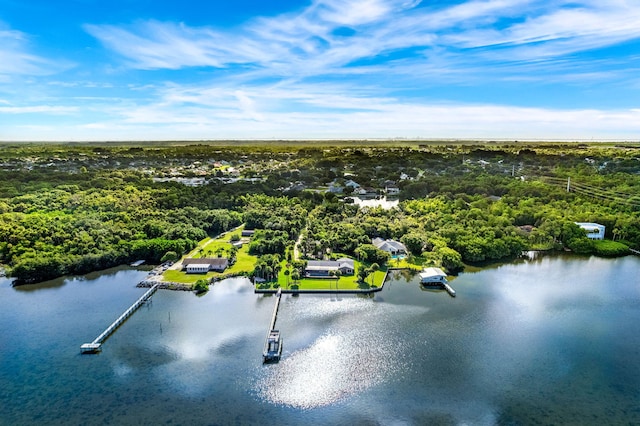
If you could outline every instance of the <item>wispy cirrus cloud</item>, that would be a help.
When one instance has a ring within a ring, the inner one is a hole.
[[[132,67],[146,69],[168,68],[173,69],[195,66],[225,67],[236,64],[259,67],[281,75],[291,67],[304,74],[338,72],[358,61],[376,56],[379,62],[385,62],[383,56],[405,49],[418,49],[411,54],[414,59],[428,63],[431,56],[465,50],[465,55],[475,55],[478,48],[493,46],[510,47],[509,52],[493,51],[493,59],[502,61],[529,60],[569,54],[634,39],[640,37],[640,4],[622,1],[606,2],[589,2],[518,0],[471,1],[438,9],[428,5],[419,8],[420,3],[394,0],[317,0],[301,12],[266,18],[258,18],[233,31],[203,27],[195,28],[168,22],[146,21],[127,26],[99,25],[86,25],[85,29],[110,49],[127,59]],[[484,61],[492,59],[491,55],[485,55]],[[419,49],[429,50],[428,55]]]
[[[29,36],[22,32],[8,27],[0,22],[0,76],[27,75],[49,75],[71,66],[70,62],[62,61],[52,60],[36,54],[31,51]]]
[[[0,106],[0,114],[35,114],[33,113],[41,114],[64,115],[74,113],[78,111],[77,107],[70,106],[48,105],[37,105],[33,106]]]
[[[274,16],[254,17],[235,27],[199,26],[151,19],[107,24],[85,23],[82,28],[118,59],[107,66],[118,71],[99,75],[94,61],[69,80],[61,78],[31,90],[29,98],[21,102],[16,94],[8,105],[0,103],[0,114],[70,114],[65,123],[76,123],[77,136],[92,139],[91,130],[101,138],[223,138],[432,137],[583,138],[598,137],[627,138],[638,133],[639,115],[632,98],[639,90],[640,3],[627,0],[462,0],[435,2],[412,0],[312,0],[294,11]],[[47,69],[46,60],[30,52],[27,35],[7,29],[0,41],[13,37],[12,47],[5,49],[18,55],[12,65],[34,75]],[[0,81],[5,62],[0,44]],[[76,105],[55,110],[53,104]],[[625,43],[632,48],[627,50],[614,48]],[[614,88],[618,96],[604,92]]]

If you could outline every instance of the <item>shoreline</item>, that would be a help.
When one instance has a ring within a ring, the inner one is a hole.
[[[177,291],[192,291],[194,290],[192,286],[188,284],[174,282],[154,280],[147,280],[147,279],[138,283],[135,287],[142,288],[150,288],[158,283],[158,289],[170,290]]]

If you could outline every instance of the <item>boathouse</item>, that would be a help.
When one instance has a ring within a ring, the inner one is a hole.
[[[586,235],[589,239],[600,240],[604,240],[605,230],[605,226],[600,224],[587,222],[575,222],[579,227],[586,231]]]
[[[447,283],[446,275],[440,268],[431,267],[427,268],[424,268],[423,272],[420,273],[420,279],[421,284],[442,284]]]
[[[182,261],[183,269],[188,273],[206,273],[210,271],[223,272],[228,266],[228,258],[189,258]]]

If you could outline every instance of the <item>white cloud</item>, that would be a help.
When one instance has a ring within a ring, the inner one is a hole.
[[[1,81],[8,82],[8,77],[16,75],[49,75],[70,67],[70,63],[62,61],[54,61],[35,54],[31,53],[29,39],[28,35],[22,32],[8,28],[0,22],[0,75]]]
[[[34,113],[59,115],[70,114],[75,112],[79,109],[76,107],[63,106],[41,105],[34,106],[0,106],[0,114],[34,114]]]
[[[82,80],[48,82],[50,90],[115,87],[109,98],[69,97],[63,101],[75,100],[81,107],[53,107],[53,100],[32,87],[27,106],[0,103],[0,114],[85,114],[72,132],[89,139],[114,138],[245,138],[403,137],[490,138],[637,138],[640,124],[638,111],[620,108],[613,111],[587,107],[558,108],[552,92],[546,108],[529,108],[507,105],[509,101],[488,96],[480,105],[461,101],[442,103],[450,92],[437,90],[454,83],[460,91],[490,87],[499,93],[502,81],[515,87],[520,83],[553,81],[557,88],[580,85],[602,91],[594,82],[607,82],[634,92],[640,89],[633,52],[609,57],[576,59],[578,53],[640,38],[640,3],[621,0],[602,2],[594,0],[481,0],[458,2],[454,5],[410,0],[313,0],[306,9],[274,17],[256,18],[236,28],[193,27],[177,22],[141,21],[124,26],[86,24],[83,28],[126,63],[115,65],[114,84]],[[3,67],[16,67],[8,72],[37,73],[47,68],[46,61],[28,53],[28,40],[23,33],[0,29],[0,48],[0,82],[3,77]],[[116,99],[126,88],[127,68],[150,70],[179,70],[194,67],[215,68],[190,74],[191,86],[161,81],[177,74],[181,79],[192,70],[175,73],[148,72],[149,84],[127,90],[128,99]],[[576,97],[572,105],[588,105]]]
[[[143,69],[177,69],[192,67],[234,68],[241,78],[336,78],[341,75],[386,75],[390,73],[403,74],[402,67],[419,65],[430,71],[440,69],[469,76],[467,66],[491,66],[562,58],[566,55],[640,38],[640,4],[622,1],[602,3],[586,2],[527,0],[505,0],[471,1],[448,7],[428,5],[418,8],[419,1],[383,0],[316,0],[305,10],[275,17],[254,19],[240,28],[224,31],[206,27],[194,28],[177,23],[149,21],[123,27],[108,25],[86,25],[85,29],[110,49],[125,58],[131,67]],[[345,36],[336,31],[346,27],[351,28],[352,34]],[[504,19],[502,27],[495,24]]]
[[[49,131],[8,126],[3,129],[2,139],[65,139],[65,135],[73,135],[75,140],[134,139],[148,140],[159,139],[329,139],[352,138],[493,138],[518,140],[537,139],[636,139],[640,131],[640,109],[603,110],[599,109],[528,108],[494,104],[438,103],[406,100],[375,96],[365,91],[348,93],[343,86],[328,83],[321,86],[300,84],[283,87],[246,86],[242,90],[203,86],[184,87],[173,84],[157,90],[151,102],[136,104],[118,104],[100,109],[100,118],[80,119],[75,126],[64,125]],[[0,107],[0,112],[18,113],[18,109],[6,110]],[[55,113],[50,108],[42,108],[42,113]],[[39,112],[35,107],[21,112]],[[56,112],[74,112],[62,110]]]

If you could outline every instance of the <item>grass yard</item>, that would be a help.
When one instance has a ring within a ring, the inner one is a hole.
[[[168,270],[164,272],[163,277],[165,281],[189,284],[195,284],[196,281],[203,278],[208,279],[218,276],[230,274],[238,274],[253,271],[257,257],[248,253],[248,244],[243,244],[236,254],[236,262],[222,273],[216,272],[209,272],[205,274],[188,274],[179,270]],[[196,248],[185,257],[201,258],[202,257],[218,257],[218,250],[222,250],[223,257],[228,257],[232,245],[229,241],[233,235],[241,236],[242,227],[233,231],[229,232],[214,239],[210,238],[201,241]]]
[[[390,259],[387,263],[387,267],[392,268],[397,268],[418,270],[422,270],[424,266],[434,266],[432,263],[423,257],[411,255],[401,258]]]
[[[286,261],[281,262],[281,269],[279,273],[277,282],[265,283],[260,286],[261,289],[282,287],[284,289],[317,290],[350,290],[367,289],[381,286],[386,272],[386,267],[378,271],[368,277],[366,283],[359,283],[355,274],[342,276],[337,280],[334,278],[303,278],[294,283],[293,280],[285,275],[286,265]],[[354,265],[357,271],[361,263],[354,259]]]

